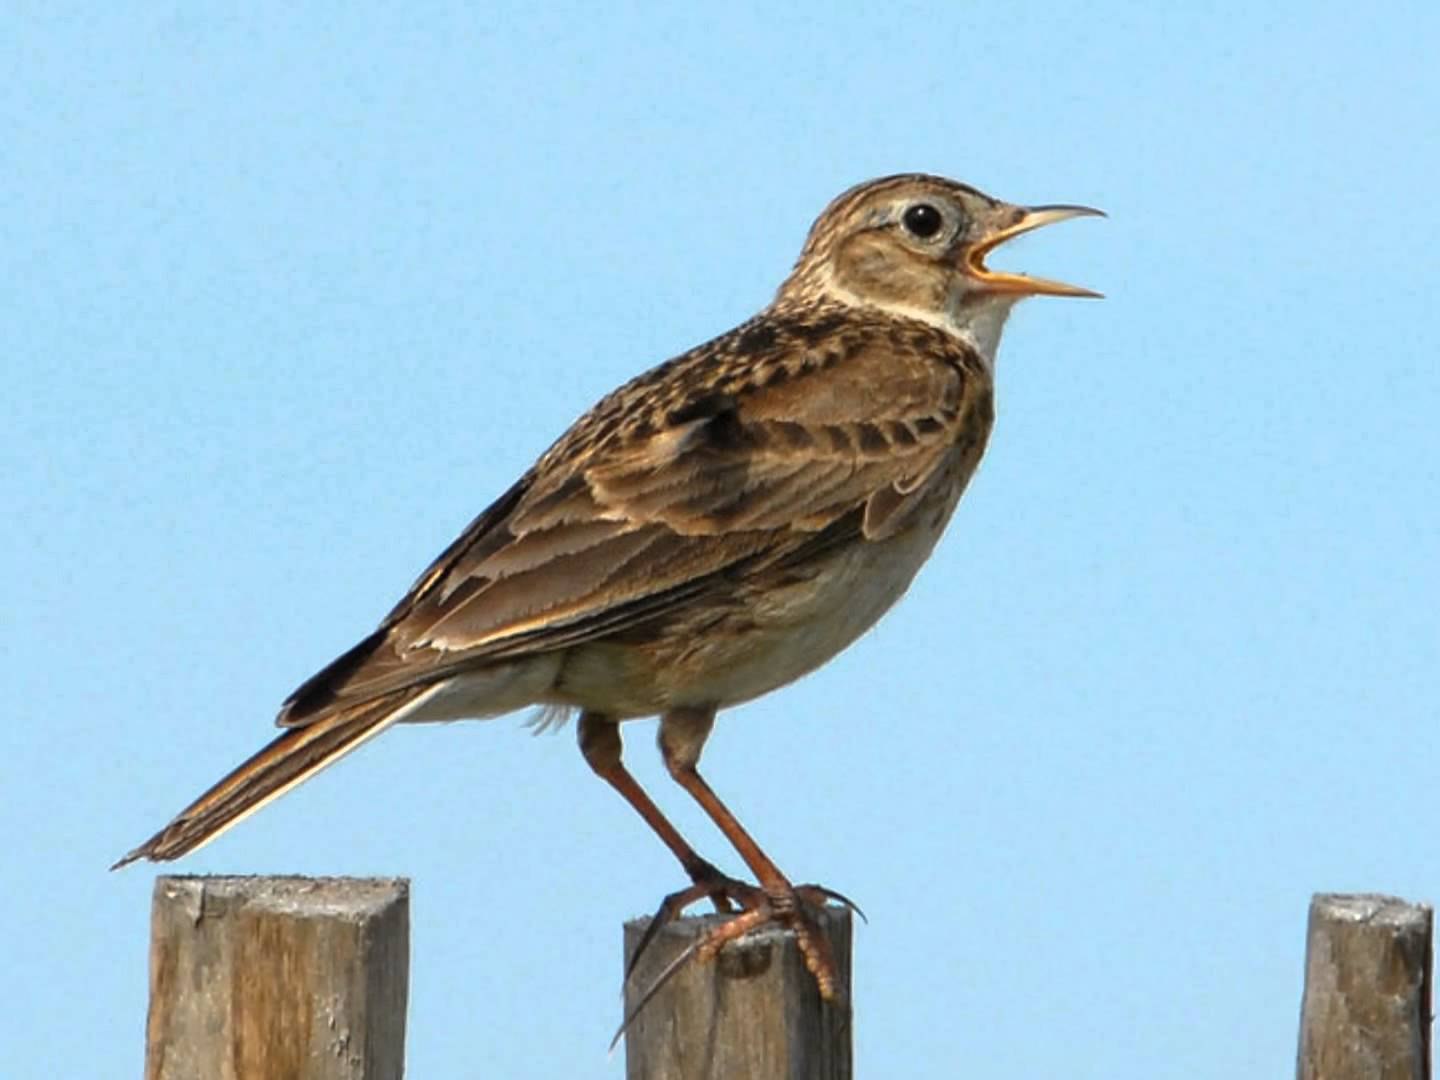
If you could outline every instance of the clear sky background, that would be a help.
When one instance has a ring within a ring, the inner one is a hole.
[[[1032,300],[1014,315],[1000,353],[998,422],[986,462],[916,589],[870,637],[809,680],[721,717],[705,760],[707,775],[787,870],[853,894],[872,918],[857,934],[857,1075],[872,1077],[1269,1078],[1292,1070],[1306,907],[1312,890],[1378,890],[1431,901],[1440,896],[1440,489],[1438,13],[1434,4],[1021,5],[950,3],[771,9],[742,3],[685,15],[654,6],[290,5],[12,5],[0,41],[0,457],[4,499],[0,655],[9,704],[0,750],[6,859],[1,1037],[8,1075],[112,1078],[140,1073],[151,867],[105,868],[270,735],[275,707],[296,684],[371,628],[430,559],[596,397],[629,376],[742,320],[767,301],[824,203],[852,182],[900,170],[939,171],[1015,201],[1091,203],[1112,214],[1027,237],[994,262],[1103,289],[1104,302]],[[623,1076],[604,1048],[619,1016],[620,924],[683,882],[669,854],[577,755],[572,732],[534,738],[513,719],[392,732],[174,869],[179,872],[409,875],[415,884],[409,1066],[413,1077]],[[739,863],[662,773],[648,720],[626,726],[632,765],[703,851],[735,871]]]

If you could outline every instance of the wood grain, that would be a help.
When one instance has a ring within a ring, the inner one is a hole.
[[[1387,896],[1317,894],[1311,902],[1307,939],[1306,972],[1297,1067],[1298,1080],[1429,1080],[1433,909]]]
[[[146,1080],[399,1080],[403,1073],[408,971],[408,884],[405,880],[278,877],[161,877],[156,882],[153,897]]]
[[[851,969],[851,915],[847,909],[827,907],[822,925],[836,958],[840,1001],[823,1003],[790,932],[767,929],[727,945],[713,962],[702,963],[692,957],[645,1007],[626,1033],[627,1080],[850,1080],[852,1074],[850,989]],[[663,969],[722,916],[705,916],[680,919],[661,930],[626,987],[626,1014]],[[641,918],[625,925],[626,964],[650,920]]]

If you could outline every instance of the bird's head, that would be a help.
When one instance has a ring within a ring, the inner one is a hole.
[[[1011,305],[1032,294],[1098,298],[1099,293],[1066,283],[989,268],[984,259],[1003,242],[1037,228],[1074,217],[1101,215],[1101,211],[1077,205],[1018,206],[999,201],[973,188],[942,177],[908,173],[862,183],[836,198],[815,222],[792,273],[781,288],[777,302],[818,302],[826,300],[876,308],[921,319],[979,339],[982,351],[993,353],[994,340]]]

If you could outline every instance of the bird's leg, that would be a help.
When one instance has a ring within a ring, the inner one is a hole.
[[[608,783],[634,808],[677,858],[693,883],[691,887],[667,898],[656,918],[666,922],[673,914],[669,908],[678,910],[704,896],[709,896],[719,913],[734,911],[730,898],[736,884],[695,851],[652,801],[624,765],[622,760],[623,746],[618,723],[606,716],[586,711],[578,721],[578,741],[583,756],[594,772]]]
[[[662,718],[658,738],[661,755],[673,779],[695,799],[739,853],[760,884],[759,894],[734,896],[744,910],[741,915],[720,925],[701,943],[697,954],[703,959],[712,958],[724,944],[769,921],[791,928],[807,967],[816,980],[822,998],[833,1001],[837,991],[835,965],[828,943],[820,929],[814,913],[830,898],[854,907],[840,895],[816,886],[794,886],[765,853],[698,772],[698,762],[714,720],[714,708],[684,708],[666,713]]]

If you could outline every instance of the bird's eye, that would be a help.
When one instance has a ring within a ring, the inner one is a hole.
[[[930,239],[939,231],[943,223],[943,217],[937,208],[927,203],[918,203],[907,208],[902,215],[902,222],[907,231],[921,239]]]

